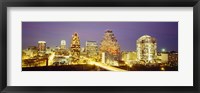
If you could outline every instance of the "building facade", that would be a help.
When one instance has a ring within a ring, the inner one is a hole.
[[[60,49],[66,49],[66,41],[65,40],[61,40],[61,44]]]
[[[96,41],[86,41],[86,52],[88,57],[94,57],[98,55],[98,46]]]
[[[157,58],[160,59],[160,63],[167,63],[169,60],[169,53],[167,52],[159,52],[161,53],[157,53]],[[158,63],[159,63],[159,62],[158,61]]]
[[[178,53],[176,52],[170,52],[169,55],[169,60],[168,61],[170,65],[174,66],[178,66]]]
[[[144,61],[146,63],[150,62],[150,63],[155,61],[157,54],[157,45],[156,40],[155,38],[148,35],[143,35],[145,36],[141,36],[137,41],[136,48],[137,46],[136,52],[137,50],[137,60],[140,61]]]
[[[104,36],[100,44],[99,51],[102,52],[107,52],[112,55],[119,55],[120,53],[120,45],[119,45],[117,40],[115,36],[114,35],[113,31],[111,30],[106,30],[106,33],[105,31]]]
[[[80,40],[78,35],[79,34],[75,32],[72,36],[72,38],[70,46],[70,50],[71,56],[74,58],[72,59],[76,61],[77,60],[79,60],[80,56]]]
[[[116,63],[117,61],[115,60],[120,60],[121,58],[120,59],[121,55],[120,50],[120,45],[119,45],[117,40],[115,36],[114,35],[113,31],[111,30],[106,30],[104,34],[103,38],[100,43],[99,50],[99,54],[102,55],[102,53],[105,53],[106,62],[104,63],[112,65],[113,64],[118,64]]]
[[[46,50],[46,42],[44,41],[38,41],[38,52],[45,52]]]

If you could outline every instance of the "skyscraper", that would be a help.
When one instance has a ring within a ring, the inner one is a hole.
[[[111,31],[113,30],[106,30],[106,33],[105,31],[103,39],[100,44],[100,48],[99,48],[101,52],[106,52],[113,55],[119,55],[120,53],[120,46],[117,41],[116,37],[115,37],[113,32]]]
[[[66,49],[66,41],[65,40],[61,40],[61,44],[60,48],[62,49]]]
[[[99,54],[104,55],[106,60],[106,62],[104,63],[111,65],[118,64],[116,63],[118,59],[119,61],[121,56],[120,53],[120,46],[117,41],[116,37],[115,37],[113,32],[111,31],[113,30],[106,30],[106,33],[105,31],[104,36],[100,44],[99,50]],[[101,54],[104,53],[106,54]]]
[[[38,52],[45,52],[46,50],[46,42],[44,41],[38,41]]]
[[[79,34],[75,32],[72,36],[72,38],[70,46],[70,50],[71,54],[74,59],[74,60],[78,60],[80,56],[80,40],[78,35]]]
[[[137,41],[137,45],[136,43],[137,49],[136,48],[137,52],[137,60],[140,61],[151,62],[155,61],[157,53],[157,45],[156,40],[155,38],[148,35],[143,35],[145,36],[141,36]]]
[[[98,48],[98,46],[96,41],[86,41],[86,48],[87,56],[92,57],[97,56],[98,52],[97,54]]]

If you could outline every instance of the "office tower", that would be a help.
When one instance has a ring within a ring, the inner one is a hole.
[[[100,44],[99,50],[99,54],[103,55],[101,56],[104,57],[105,55],[106,61],[107,62],[104,62],[104,58],[102,62],[107,64],[109,65],[113,65],[114,67],[117,63],[118,65],[118,60],[122,60],[119,58],[121,57],[120,50],[120,46],[117,41],[116,36],[115,38],[114,34],[112,30],[106,30],[106,32],[105,32],[102,40]],[[101,54],[103,53],[104,53],[106,54]]]
[[[113,30],[106,30],[106,32],[104,34],[103,40],[101,41],[99,50],[100,52],[104,52],[108,53],[112,55],[119,55],[120,53],[120,46],[117,41],[116,37],[115,37],[113,32],[111,31]]]
[[[137,60],[139,61],[150,62],[150,63],[154,61],[155,61],[157,53],[157,45],[156,40],[155,38],[148,35],[143,35],[145,36],[141,36],[137,41],[137,45],[136,43],[137,50],[136,48],[137,52]]]
[[[80,56],[80,40],[78,35],[79,34],[75,32],[72,36],[72,38],[70,46],[70,50],[71,54],[74,59],[74,60],[78,60]]]
[[[98,52],[98,46],[96,41],[86,41],[86,52],[88,57],[93,57],[97,56]]]
[[[44,41],[38,41],[38,52],[45,52],[46,50],[46,42]]]

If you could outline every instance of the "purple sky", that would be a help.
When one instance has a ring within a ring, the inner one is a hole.
[[[68,47],[69,47],[72,35],[76,31],[79,35],[81,43],[81,47],[84,47],[87,40],[93,41],[97,41],[98,43],[99,44],[103,37],[105,30],[110,29],[112,30],[120,45],[122,51],[135,51],[136,49],[136,40],[143,35],[147,34],[148,35],[155,37],[157,40],[158,52],[159,50],[160,52],[161,48],[165,48],[168,52],[173,50],[178,51],[178,22],[22,22],[22,45],[23,49],[27,48],[29,46],[37,46],[37,42],[42,40],[47,42],[47,46],[53,47],[58,46],[60,45],[60,41],[62,40],[66,40],[67,46]]]

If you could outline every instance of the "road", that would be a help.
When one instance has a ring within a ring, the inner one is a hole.
[[[82,57],[83,58],[89,61],[88,64],[98,66],[104,69],[112,71],[128,71],[123,69],[122,69],[111,66],[100,62],[96,62],[89,59],[90,58]],[[53,53],[49,58],[50,63],[53,63],[53,58],[55,57],[55,53]]]
[[[111,66],[103,63],[99,62],[92,61],[92,60],[86,57],[82,57],[84,56],[81,57],[89,61],[88,64],[94,65],[98,66],[107,70],[114,71],[128,71],[123,69],[122,69]]]
[[[111,66],[98,62],[90,61],[89,64],[98,66],[107,70],[114,71],[128,71],[123,69],[122,69]]]

